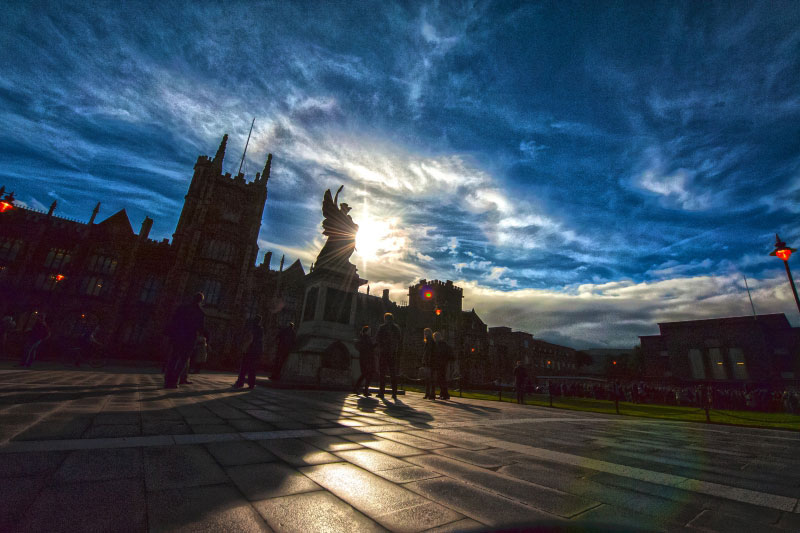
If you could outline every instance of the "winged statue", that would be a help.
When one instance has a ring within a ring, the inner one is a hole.
[[[323,233],[328,239],[317,257],[316,268],[327,266],[335,267],[349,265],[349,258],[355,249],[355,238],[359,227],[348,214],[351,209],[346,203],[338,204],[338,197],[343,188],[343,184],[337,191],[336,195],[332,197],[330,189],[326,190],[323,198],[322,209],[324,219],[322,223]]]

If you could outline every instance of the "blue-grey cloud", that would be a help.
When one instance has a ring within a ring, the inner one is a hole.
[[[742,313],[734,299],[713,300],[714,281],[698,285],[695,279],[722,280],[744,271],[764,295],[781,294],[780,265],[767,256],[777,230],[790,244],[800,242],[796,219],[800,202],[800,54],[800,9],[795,2],[726,6],[684,3],[642,7],[625,3],[548,2],[535,5],[483,2],[465,4],[362,2],[343,10],[319,2],[148,3],[15,3],[3,9],[6,29],[0,37],[0,180],[32,208],[44,209],[57,197],[59,215],[86,220],[98,200],[107,214],[126,207],[135,227],[144,216],[155,216],[154,238],[172,235],[197,154],[213,154],[223,133],[231,134],[225,170],[236,171],[251,119],[257,117],[244,168],[250,177],[262,167],[267,151],[274,154],[270,194],[260,237],[261,246],[310,263],[321,243],[319,206],[323,190],[343,184],[357,221],[380,230],[379,242],[355,258],[375,286],[390,288],[394,298],[419,277],[460,279],[486,308],[487,320],[586,344],[629,343],[653,321],[686,316]],[[631,299],[604,297],[611,283],[651,288],[683,283],[698,289],[678,304],[668,291],[642,290],[653,301],[626,309]],[[548,321],[535,317],[537,297],[548,301]],[[601,295],[578,287],[604,287]]]

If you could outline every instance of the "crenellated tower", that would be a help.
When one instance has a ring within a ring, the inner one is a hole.
[[[248,183],[243,172],[233,176],[229,173],[223,173],[223,165],[228,138],[225,134],[214,157],[199,156],[194,167],[194,172],[172,243],[176,254],[174,267],[169,280],[169,292],[173,297],[171,309],[197,291],[205,293],[207,314],[210,324],[212,341],[219,348],[232,342],[231,333],[235,332],[243,319],[244,297],[248,290],[258,251],[257,241],[267,197],[272,155],[268,155],[264,168]]]

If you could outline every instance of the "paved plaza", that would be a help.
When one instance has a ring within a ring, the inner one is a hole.
[[[396,403],[335,392],[278,389],[232,390],[233,374],[210,374],[193,377],[194,384],[175,390],[163,390],[161,374],[145,369],[71,370],[45,364],[31,370],[19,370],[4,362],[0,372],[0,531],[481,531],[517,525],[542,525],[555,530],[712,531],[800,531],[800,433],[649,420],[455,398],[446,402],[431,402],[412,392]]]

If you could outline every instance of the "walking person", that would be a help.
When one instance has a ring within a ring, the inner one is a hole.
[[[13,318],[9,313],[0,321],[0,357],[3,357],[7,355],[8,338],[11,332],[16,329],[16,324]]]
[[[515,387],[518,404],[524,404],[525,388],[528,377],[527,372],[521,361],[517,361],[513,372],[515,380]]]
[[[433,334],[435,345],[434,367],[436,375],[436,379],[439,384],[440,394],[439,398],[443,400],[450,400],[448,388],[448,367],[453,357],[451,348],[446,342],[442,333],[438,331]],[[435,387],[433,391],[435,395]]]
[[[261,315],[256,315],[245,338],[244,345],[244,353],[238,378],[232,388],[242,388],[246,379],[248,385],[248,389],[252,390],[255,386],[257,367],[263,354],[263,349],[264,331],[261,323],[262,319]]]
[[[276,339],[276,353],[275,362],[273,368],[273,372],[269,379],[277,381],[281,379],[282,368],[291,350],[294,346],[296,339],[295,324],[289,321],[289,324],[280,330]]]
[[[435,378],[433,369],[435,365],[434,363],[435,355],[435,343],[433,335],[433,331],[429,328],[423,329],[423,340],[424,344],[423,351],[423,355],[421,365],[421,376],[425,383],[425,394],[424,399],[435,400]]]
[[[178,382],[192,353],[199,332],[207,338],[205,327],[205,314],[202,308],[204,297],[203,293],[197,292],[191,302],[178,307],[174,314],[166,331],[172,345],[172,351],[165,370],[165,388],[170,389],[178,388]]]
[[[402,333],[399,327],[394,321],[393,313],[384,313],[384,322],[379,328],[377,334],[377,342],[379,353],[379,392],[378,397],[384,398],[386,373],[389,372],[392,388],[392,398],[397,401],[397,367],[396,358],[401,342]]]
[[[46,321],[46,315],[36,313],[36,319],[34,324],[27,332],[23,355],[19,366],[30,368],[42,343],[50,337],[51,333]]]
[[[355,346],[359,353],[359,361],[361,374],[354,386],[354,393],[357,394],[363,379],[364,390],[363,396],[372,396],[369,392],[369,387],[371,378],[374,372],[374,351],[375,347],[370,336],[370,326],[364,325]]]

